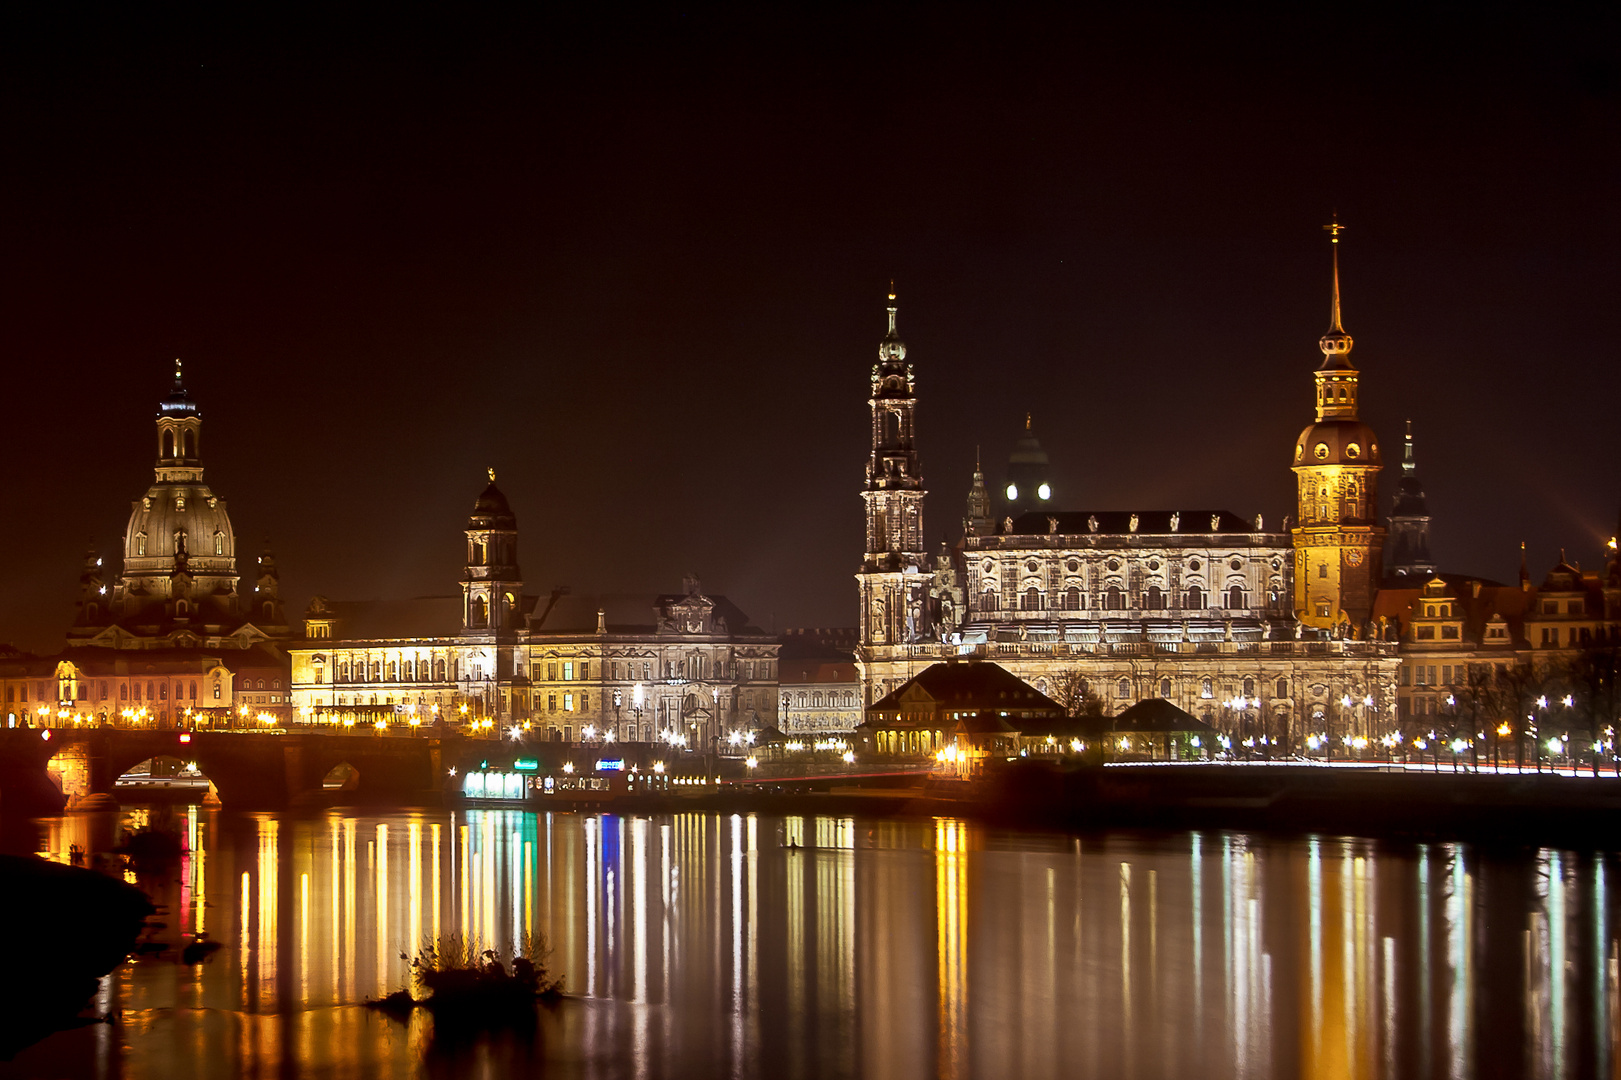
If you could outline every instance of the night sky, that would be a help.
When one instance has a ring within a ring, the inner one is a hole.
[[[675,591],[689,569],[768,627],[854,624],[869,383],[891,277],[918,386],[929,534],[957,538],[977,443],[994,481],[1028,410],[1052,457],[1062,508],[1226,508],[1276,524],[1292,509],[1291,440],[1311,418],[1311,375],[1329,315],[1329,213],[1348,224],[1342,251],[1345,321],[1363,377],[1363,415],[1384,437],[1387,508],[1403,417],[1413,417],[1442,567],[1512,581],[1523,537],[1538,578],[1563,547],[1591,568],[1621,506],[1615,470],[1621,70],[1617,16],[1460,7],[1413,22],[1275,12],[1187,16],[1156,6],[1138,20],[1012,7],[664,9],[528,21],[298,20],[272,5],[260,21],[151,22],[151,12],[12,6],[0,20],[0,315],[10,451],[0,543],[0,641],[50,650],[69,623],[86,542],[115,552],[133,500],[152,482],[152,418],[177,355],[203,408],[205,479],[229,503],[245,570],[268,537],[295,617],[313,592],[347,600],[455,591],[466,516],[492,464],[518,516],[528,590]]]

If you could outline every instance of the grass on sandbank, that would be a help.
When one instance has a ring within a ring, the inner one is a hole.
[[[548,950],[542,937],[538,947],[527,934],[505,962],[495,949],[482,948],[480,941],[454,934],[426,940],[415,956],[399,954],[410,963],[411,985],[366,1004],[402,1018],[418,1007],[426,1008],[438,1019],[476,1020],[482,1024],[502,1024],[527,1016],[532,1020],[536,1000],[555,1000],[562,996],[562,980],[547,969]]]

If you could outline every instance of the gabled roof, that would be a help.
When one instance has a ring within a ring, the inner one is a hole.
[[[1059,703],[1036,690],[1007,669],[988,661],[949,661],[932,665],[869,708],[878,711],[920,711],[935,707],[952,710],[1035,711],[1065,711]]]
[[[781,660],[779,654],[779,684],[844,684],[857,682],[859,678],[855,663],[825,660]]]
[[[1114,717],[1113,730],[1117,732],[1212,732],[1211,726],[1164,699],[1151,698],[1139,701]]]
[[[326,601],[327,614],[322,615],[336,620],[334,638],[352,641],[446,638],[459,636],[463,625],[463,599],[461,595],[420,597],[404,600]]]

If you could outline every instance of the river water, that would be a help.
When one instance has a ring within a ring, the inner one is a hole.
[[[0,1074],[146,1078],[314,1076],[784,1077],[1163,1077],[1612,1076],[1621,1015],[1615,858],[1550,850],[1485,853],[1464,845],[1385,844],[1331,837],[1287,839],[1218,832],[1086,836],[997,830],[962,821],[684,814],[645,817],[487,810],[283,816],[175,810],[191,851],[175,872],[139,881],[164,909],[166,941],[200,930],[222,946],[206,964],[187,966],[174,953],[128,962],[106,980],[97,1007],[121,1019],[49,1036]],[[546,941],[571,997],[541,1012],[533,1033],[447,1038],[423,1014],[403,1024],[359,1004],[408,983],[403,951],[452,932],[508,950],[523,937]],[[140,811],[42,820],[43,849],[63,859],[71,844],[98,851],[120,823],[146,820]]]

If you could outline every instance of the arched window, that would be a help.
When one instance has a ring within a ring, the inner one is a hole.
[[[442,658],[436,661],[436,675],[437,681],[444,682],[446,677],[446,667],[445,660]]]
[[[1066,610],[1080,610],[1081,606],[1081,591],[1078,587],[1072,586],[1065,590],[1065,601],[1064,605]]]
[[[1244,591],[1241,586],[1235,585],[1228,589],[1228,600],[1227,607],[1230,609],[1242,609],[1246,606],[1245,603]]]
[[[224,555],[224,535],[222,531],[216,530],[213,536],[214,540],[214,555]]]
[[[1243,681],[1243,696],[1247,698],[1255,696],[1255,681],[1253,677],[1246,677]]]
[[[1032,611],[1041,609],[1041,599],[1039,589],[1032,587],[1027,589],[1023,595],[1021,606],[1023,610]]]
[[[1200,697],[1204,699],[1209,699],[1213,698],[1213,680],[1209,677],[1203,677],[1201,681]]]
[[[166,458],[173,458],[175,454],[174,432],[168,431],[163,432],[163,456]]]
[[[1170,698],[1172,691],[1172,687],[1171,680],[1164,678],[1160,682],[1159,694],[1163,698]]]
[[[1164,599],[1162,591],[1157,585],[1152,585],[1147,588],[1145,603],[1146,609],[1156,611],[1164,609]]]
[[[486,626],[488,619],[488,609],[486,600],[481,596],[472,598],[469,611],[469,625],[476,627]]]
[[[196,455],[196,446],[195,433],[188,431],[183,434],[183,440],[184,456],[188,458],[194,458]]]
[[[398,666],[396,661],[391,660],[388,664],[388,677],[389,681],[398,681]]]
[[[1198,585],[1192,585],[1187,590],[1185,606],[1189,609],[1194,610],[1202,610],[1205,606],[1204,592]]]
[[[796,701],[797,707],[802,708],[807,707],[807,694],[803,691],[799,691],[796,696]]]
[[[1276,680],[1275,693],[1276,698],[1288,698],[1288,678],[1280,677]]]
[[[195,681],[191,681],[189,684],[189,700],[195,701],[197,698],[197,685]]]
[[[1124,595],[1119,587],[1110,585],[1106,591],[1105,598],[1105,606],[1107,610],[1124,610]]]
[[[176,601],[176,616],[188,616],[190,608],[187,600],[182,599]]]
[[[1131,692],[1130,679],[1122,677],[1117,682],[1116,693],[1117,699],[1126,699],[1130,697]]]
[[[993,589],[987,589],[981,594],[980,601],[980,610],[988,612],[992,612],[998,610],[998,597],[997,592]]]

